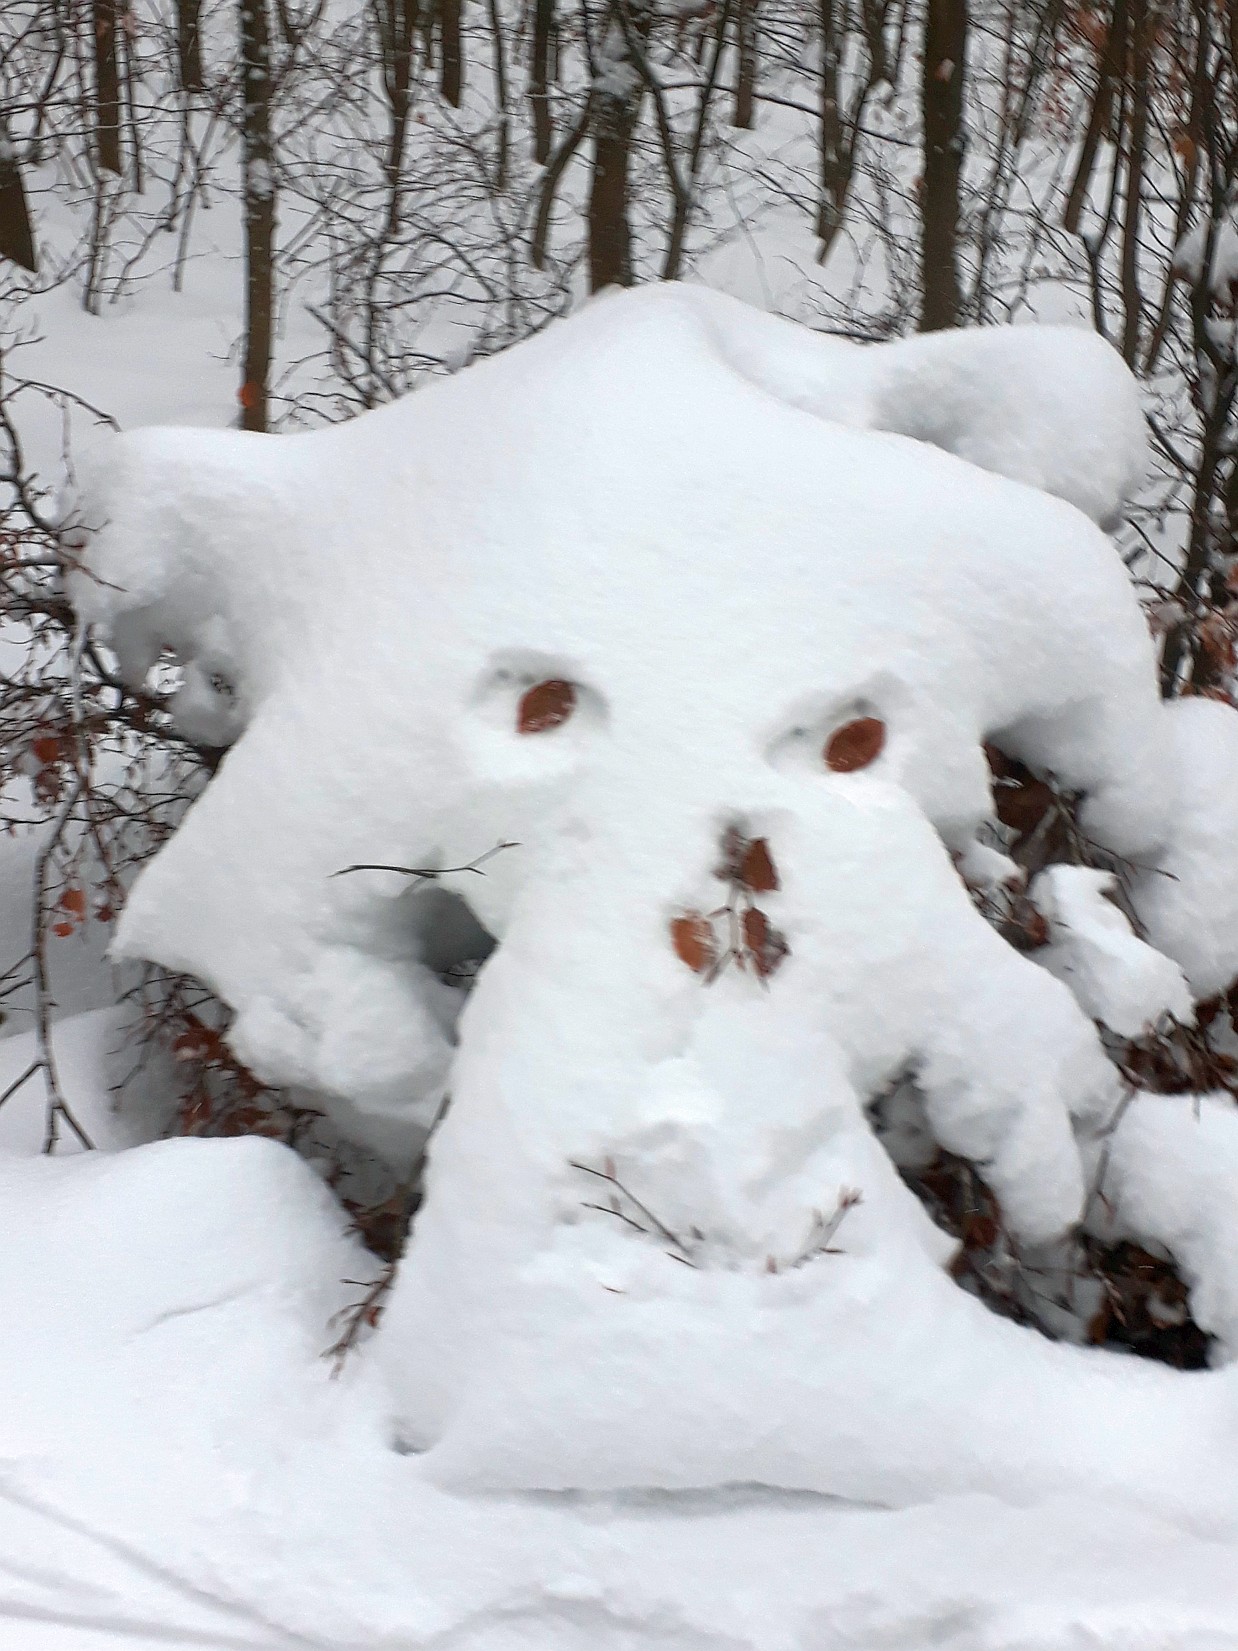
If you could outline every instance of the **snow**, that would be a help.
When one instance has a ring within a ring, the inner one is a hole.
[[[127,435],[85,473],[95,558],[120,581],[80,592],[138,678],[166,642],[183,658],[177,720],[192,739],[234,745],[218,782],[138,890],[122,944],[206,975],[242,1010],[237,1044],[264,1071],[380,1113],[397,1155],[453,1088],[416,1250],[385,1329],[333,1379],[320,1353],[372,1270],[308,1169],[266,1142],[141,1142],[154,1126],[110,1104],[124,1019],[110,1013],[58,1021],[55,1051],[72,1104],[109,1156],[51,1164],[0,1158],[0,1294],[11,1358],[0,1362],[0,1639],[7,1651],[203,1645],[510,1651],[1067,1651],[1205,1651],[1238,1645],[1234,1440],[1236,1114],[1222,1097],[1119,1097],[1089,1020],[1134,1033],[1238,975],[1238,720],[1221,704],[1155,708],[1148,651],[1112,557],[1072,510],[1108,527],[1145,463],[1137,397],[1116,355],[1080,328],[1003,329],[859,349],[694,290],[608,299],[503,365],[306,445],[184,431]],[[911,1069],[940,1139],[983,1162],[1030,1253],[1086,1205],[1092,1230],[1174,1252],[1219,1368],[1190,1377],[1045,1343],[984,1313],[942,1274],[950,1252],[871,1141],[860,1102]],[[134,422],[222,424],[234,411],[239,226],[225,193],[223,250],[187,265],[187,289],[83,316],[67,288],[42,298],[41,369]],[[1054,938],[1030,963],[998,945],[961,900],[940,840],[973,888],[1015,883],[1019,870],[990,846],[983,734],[1088,792],[1087,830],[1121,857],[1138,936],[1089,872],[1057,867],[1035,888]],[[705,987],[667,946],[668,920],[735,896],[714,873],[726,828],[771,841],[781,886],[758,901],[791,950],[764,986],[733,963]],[[765,224],[750,285],[813,305],[825,291],[806,236]],[[691,1249],[692,1269],[602,1209],[610,1190],[570,1163],[613,1167]],[[887,750],[864,774],[822,774],[821,746],[840,720],[880,712]],[[510,737],[523,689],[563,673],[576,679],[576,715],[536,743]],[[103,1002],[94,927],[53,948],[58,1010]],[[443,979],[478,940],[458,890],[504,939],[469,1008]],[[43,1134],[40,1083],[0,1108],[0,1151],[33,1157]],[[29,837],[0,863],[0,937],[27,932]],[[329,875],[355,859],[458,866],[512,840],[479,876]],[[890,277],[841,236],[833,258],[879,295]],[[0,1093],[35,1053],[24,1035],[0,1043]],[[318,349],[294,300],[280,361]],[[765,110],[770,176],[785,171],[778,107]],[[708,267],[732,281],[745,254],[723,238]],[[1062,291],[1036,270],[1031,299],[1042,312]]]
[[[1238,717],[1229,706],[1204,698],[1187,698],[1165,706],[1174,756],[1167,793],[1175,799],[1175,813],[1166,851],[1136,877],[1133,892],[1137,911],[1154,945],[1180,963],[1199,999],[1227,989],[1238,976],[1238,889],[1232,873],[1234,845],[1238,840]]]
[[[1151,639],[1119,558],[1102,532],[1143,453],[1134,386],[1108,347],[1056,329],[999,330],[857,350],[684,288],[617,295],[418,396],[322,433],[282,438],[162,430],[118,437],[85,474],[77,506],[91,572],[74,594],[138,681],[169,644],[188,671],[184,714],[234,740],[215,780],[132,890],[118,950],[202,976],[237,1010],[233,1045],[256,1070],[422,1129],[452,1095],[430,1153],[426,1203],[373,1348],[391,1425],[429,1484],[474,1491],[686,1492],[743,1483],[906,1508],[935,1496],[1111,1495],[1172,1520],[1231,1521],[1238,1375],[1226,1367],[1191,1379],[1092,1349],[1054,1345],[990,1313],[948,1278],[949,1247],[873,1139],[864,1099],[912,1072],[939,1143],[980,1165],[1019,1241],[1043,1246],[1078,1222],[1125,1099],[1092,1019],[1131,1030],[1189,1010],[1179,946],[1138,939],[1090,875],[1045,874],[1050,969],[1014,952],[974,909],[950,853],[970,864],[993,820],[986,739],[1085,794],[1084,829],[1115,857],[1175,870],[1180,900],[1236,898],[1232,858],[1200,844],[1209,804],[1177,781],[1182,726],[1159,702]],[[445,890],[501,941],[466,1006],[442,970]],[[832,767],[822,754],[855,721],[883,725],[870,762]],[[724,946],[708,984],[674,940],[685,917]],[[521,732],[525,693],[555,683],[562,726]],[[726,843],[762,842],[771,869],[757,885],[737,882]],[[1149,1243],[1175,1222],[1165,1200],[1130,1194]]]
[[[1183,973],[1171,959],[1140,940],[1131,930],[1130,922],[1110,897],[1118,889],[1115,875],[1082,867],[1059,865],[1047,867],[1034,881],[1030,892],[1033,903],[1050,924],[1050,946],[1037,960],[1068,983],[1083,1008],[1093,1017],[1123,1037],[1140,1038],[1169,1016],[1188,1025],[1194,1021],[1193,998]]]
[[[1238,1354],[1238,1281],[1231,1261],[1238,1243],[1238,1215],[1233,1194],[1238,1168],[1238,1115],[1229,1096],[1139,1096],[1123,1112],[1110,1140],[1106,1142],[1105,1197],[1093,1218],[1099,1233],[1169,1248],[1191,1287],[1191,1313],[1199,1325],[1218,1340],[1217,1362],[1232,1361]]]
[[[559,810],[613,758],[611,788],[623,801],[666,789],[667,837],[654,846],[661,901],[684,898],[724,814],[799,810],[821,795],[820,742],[853,705],[875,703],[894,720],[881,772],[953,842],[966,843],[991,806],[979,739],[1000,727],[1033,757],[1044,744],[1067,781],[1091,790],[1096,829],[1121,851],[1148,851],[1164,838],[1161,792],[1128,777],[1162,765],[1163,731],[1142,621],[1109,544],[1070,508],[915,441],[806,415],[782,325],[725,301],[673,288],[606,298],[532,341],[410,399],[331,430],[279,439],[226,432],[140,431],[108,443],[79,503],[97,579],[77,582],[83,614],[109,627],[127,673],[140,678],[166,642],[187,666],[194,728],[211,718],[246,728],[205,797],[133,891],[118,950],[198,973],[238,1010],[235,1047],[259,1072],[425,1119],[437,1109],[450,1056],[455,1006],[418,960],[422,889],[330,876],[356,861],[459,866],[507,839],[520,843],[466,890],[490,931],[502,932],[514,894],[560,834]],[[812,406],[850,418],[881,361],[915,357],[911,345],[853,350],[790,328],[813,367]],[[531,743],[512,737],[513,705],[526,684],[559,675],[581,684],[578,715],[556,735]],[[933,349],[933,376],[958,386],[988,339],[965,334]],[[1055,373],[1059,335],[1018,328],[1006,347],[1033,380],[1040,343]],[[1035,445],[1019,420],[1028,396],[1008,415],[1003,458],[1017,474]],[[1057,442],[1054,477],[1067,490],[1087,419],[1076,417]],[[1097,412],[1129,423],[1134,396],[1107,384]],[[1085,386],[1114,372],[1112,351],[1082,348]],[[979,400],[971,440],[993,442],[991,397]],[[966,426],[954,391],[945,439],[959,446]],[[721,469],[733,482],[721,493],[703,480]],[[1087,640],[1103,622],[1110,644],[1099,652]],[[364,508],[353,503],[356,475],[367,477]],[[208,704],[212,674],[229,687]]]
[[[1209,241],[1213,242],[1209,287],[1221,299],[1231,299],[1238,284],[1238,222],[1226,215],[1215,225],[1206,219],[1185,234],[1175,250],[1173,263],[1174,273],[1195,283],[1200,282]]]
[[[720,294],[694,290],[688,300],[707,320],[720,350],[739,371],[790,404],[846,424],[906,435],[944,449],[976,465],[1059,496],[1103,524],[1112,522],[1145,473],[1147,453],[1144,425],[1133,383],[1118,354],[1095,334],[1074,326],[994,327],[915,336],[878,347],[857,345],[842,339],[806,336],[803,326],[752,309]]]
[[[260,1651],[381,1646],[413,1651],[790,1651],[827,1645],[833,1650],[1061,1651],[1068,1646],[1216,1651],[1238,1644],[1233,1525],[1178,1521],[1103,1500],[1095,1488],[1040,1499],[947,1494],[901,1511],[739,1486],[708,1495],[458,1497],[429,1483],[422,1461],[390,1450],[382,1388],[364,1355],[335,1380],[320,1355],[328,1313],[356,1293],[334,1281],[365,1276],[324,1191],[292,1153],[264,1141],[172,1141],[112,1156],[0,1161],[0,1268],[9,1336],[24,1356],[0,1366],[0,1620],[5,1651],[147,1651],[170,1643]]]
[[[95,1148],[110,1151],[137,1144],[142,1138],[142,1128],[135,1108],[127,1108],[123,1116],[113,1105],[108,1076],[128,1032],[126,1012],[115,1008],[103,1008],[67,1017],[53,1025],[51,1039],[57,1074],[64,1098]],[[31,1155],[41,1152],[45,1131],[46,1086],[42,1075],[37,1073],[0,1107],[0,1153]],[[0,1095],[19,1081],[39,1060],[35,1033],[28,1031],[0,1039]],[[69,1130],[60,1151],[72,1154],[79,1145]]]

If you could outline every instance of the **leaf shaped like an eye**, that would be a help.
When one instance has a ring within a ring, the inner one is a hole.
[[[575,685],[563,679],[550,679],[535,684],[524,693],[519,702],[517,717],[517,730],[523,735],[535,734],[551,730],[565,723],[576,709],[577,695]]]
[[[833,772],[848,773],[860,770],[870,765],[882,753],[886,738],[886,724],[880,719],[869,715],[849,721],[833,731],[826,742],[823,753],[826,764]]]

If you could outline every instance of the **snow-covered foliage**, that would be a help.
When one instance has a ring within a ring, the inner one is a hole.
[[[1119,558],[1088,516],[1111,521],[1142,459],[1134,385],[1107,347],[1080,333],[1023,328],[856,350],[695,290],[668,287],[597,300],[577,318],[414,399],[306,437],[139,431],[102,448],[76,504],[79,612],[103,631],[136,686],[170,645],[186,670],[181,715],[232,745],[216,778],[131,892],[119,950],[200,975],[235,1008],[234,1047],[261,1074],[425,1125],[452,1099],[431,1148],[426,1202],[379,1335],[402,1436],[446,1482],[529,1487],[697,1486],[747,1480],[903,1503],[941,1489],[1105,1485],[1165,1506],[1230,1506],[1225,1460],[1238,1392],[1227,1372],[1188,1380],[1046,1342],[989,1314],[946,1276],[952,1245],[929,1221],[869,1129],[865,1099],[911,1072],[939,1145],[981,1167],[1015,1239],[1035,1250],[1081,1221],[1100,1182],[1127,1235],[1164,1243],[1180,1201],[1125,1144],[1129,1098],[1092,1020],[1130,1038],[1192,1012],[1173,917],[1194,902],[1236,898],[1233,863],[1206,847],[1226,829],[1233,793],[1192,791],[1178,779],[1180,714],[1160,702],[1151,639]],[[1172,903],[1136,889],[1146,940],[1103,897],[1104,874],[1060,865],[1041,872],[1048,969],[1010,948],[977,909],[954,864],[1002,869],[988,742],[1080,797],[1080,829],[1117,864],[1172,871]],[[1183,1233],[1220,1350],[1234,1341],[1210,1204]],[[1237,935],[1191,936],[1217,978],[1235,973]],[[500,940],[464,1010],[449,970]]]

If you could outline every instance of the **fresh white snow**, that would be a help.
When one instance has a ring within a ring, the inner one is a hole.
[[[358,1293],[337,1280],[364,1277],[367,1261],[345,1239],[330,1200],[294,1155],[267,1142],[170,1141],[113,1156],[0,1161],[4,1238],[0,1253],[7,1344],[24,1350],[0,1374],[0,1641],[7,1651],[144,1651],[170,1645],[276,1651],[865,1651],[1051,1651],[1087,1646],[1124,1651],[1221,1651],[1238,1643],[1233,1536],[1200,1518],[1172,1520],[1086,1492],[943,1495],[900,1511],[738,1485],[711,1493],[481,1497],[453,1495],[430,1484],[420,1459],[391,1451],[382,1389],[364,1360],[333,1381],[320,1355],[329,1312]]]
[[[183,664],[182,727],[231,747],[216,778],[132,891],[118,950],[201,975],[238,1011],[233,1043],[260,1072],[406,1125],[408,1150],[452,1090],[430,1157],[427,1199],[381,1326],[334,1380],[321,1352],[375,1271],[309,1167],[271,1143],[176,1141],[40,1162],[36,1086],[0,1114],[0,1297],[17,1359],[0,1372],[0,1614],[15,1651],[92,1643],[432,1647],[445,1651],[816,1651],[1238,1646],[1238,1303],[1232,1282],[1238,1114],[1218,1101],[1124,1093],[1093,1021],[1137,1033],[1238,972],[1237,716],[1224,705],[1162,706],[1145,621],[1104,532],[1143,461],[1135,387],[1108,348],[1069,329],[996,329],[858,350],[688,288],[604,297],[531,341],[399,404],[306,437],[148,429],[103,444],[71,500],[92,574],[73,593],[137,681],[169,645]],[[1217,1367],[1194,1375],[1047,1340],[991,1314],[946,1275],[950,1251],[871,1133],[863,1098],[913,1071],[938,1141],[981,1164],[1021,1242],[1045,1245],[1078,1220],[1178,1256]],[[1049,968],[1012,951],[974,909],[962,879],[997,885],[1014,869],[992,846],[987,738],[1086,795],[1085,829],[1130,866],[1138,936],[1092,874],[1042,873]],[[502,941],[469,999],[439,977],[448,888]],[[109,1019],[59,1025],[77,1103],[102,1122]],[[686,917],[739,950],[708,982],[675,936]],[[774,876],[745,893],[725,867],[731,833],[766,844]],[[884,724],[875,759],[850,771],[822,760],[841,727]],[[522,734],[525,695],[540,682],[572,686],[563,725]],[[339,871],[361,861],[443,871],[442,878]]]

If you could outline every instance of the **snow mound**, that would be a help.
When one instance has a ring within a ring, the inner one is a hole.
[[[689,302],[707,318],[722,351],[739,371],[780,398],[823,417],[859,427],[906,435],[942,448],[983,468],[1062,497],[1105,526],[1113,523],[1144,473],[1148,443],[1134,383],[1117,353],[1097,335],[1069,326],[995,327],[923,335],[876,348],[809,334],[797,323],[759,314],[731,298],[693,288]]]
[[[833,1650],[1055,1651],[1079,1643],[1104,1651],[1230,1651],[1238,1642],[1234,1528],[1193,1529],[1087,1494],[1032,1501],[1013,1479],[1006,1497],[937,1495],[930,1504],[897,1512],[745,1487],[692,1496],[466,1498],[446,1494],[427,1480],[424,1461],[390,1450],[379,1387],[361,1362],[333,1381],[320,1354],[341,1276],[362,1276],[322,1191],[290,1152],[268,1143],[179,1141],[111,1157],[0,1162],[0,1283],[8,1333],[22,1353],[1,1371],[0,1632],[6,1651],[323,1646],[475,1651],[775,1651],[826,1644]]]
[[[107,627],[129,677],[142,677],[165,644],[183,659],[192,730],[238,740],[211,788],[132,893],[118,950],[199,974],[237,1009],[236,1048],[262,1074],[429,1117],[445,1085],[456,1003],[426,968],[428,907],[416,888],[330,874],[357,861],[456,866],[508,839],[522,844],[467,882],[467,894],[494,934],[574,790],[613,755],[629,772],[625,811],[654,789],[681,800],[685,831],[824,791],[819,742],[857,706],[881,710],[892,734],[880,771],[951,840],[965,841],[991,808],[980,739],[998,728],[1092,795],[1096,828],[1119,850],[1144,853],[1163,839],[1163,732],[1143,626],[1107,542],[1070,509],[913,441],[827,422],[820,412],[869,424],[882,362],[924,359],[919,395],[954,372],[947,444],[979,442],[1017,475],[1044,427],[1032,396],[998,428],[985,396],[969,421],[958,385],[994,352],[986,336],[861,351],[687,288],[612,296],[500,358],[342,427],[287,439],[165,429],[120,437],[104,450],[78,504],[93,572],[73,592],[84,616]],[[531,681],[562,676],[579,686],[578,715],[550,739],[514,738],[514,704]],[[1020,328],[1003,346],[1058,401],[1058,344]],[[1119,424],[1133,406],[1129,382],[1115,395],[1110,351],[1073,340]],[[1053,465],[1047,457],[1035,476],[1059,480],[1088,420],[1076,417]],[[681,770],[684,741],[702,754]],[[817,376],[811,396],[793,375]],[[1103,624],[1107,649],[1087,645]]]
[[[1121,1036],[1137,1040],[1170,1016],[1188,1025],[1195,1019],[1191,992],[1180,968],[1167,956],[1143,942],[1133,932],[1129,920],[1109,897],[1116,887],[1115,875],[1084,867],[1057,865],[1046,868],[1032,883],[1031,900],[1050,925],[1050,946],[1037,960],[1069,984],[1081,1006],[1095,1019]]]
[[[1134,892],[1137,910],[1153,944],[1180,963],[1198,997],[1205,998],[1228,989],[1238,976],[1238,879],[1234,875],[1235,847],[1238,842],[1238,716],[1228,705],[1203,698],[1191,698],[1167,704],[1164,715],[1170,730],[1173,757],[1168,790],[1174,809],[1166,850],[1137,878]]]
[[[340,1300],[339,1280],[362,1263],[343,1235],[344,1219],[328,1192],[292,1152],[257,1138],[227,1142],[170,1140],[125,1151],[50,1158],[0,1157],[0,1201],[6,1236],[0,1257],[0,1295],[11,1345],[40,1350],[37,1360],[9,1359],[0,1373],[0,1453],[11,1462],[89,1445],[95,1460],[132,1449],[131,1426],[152,1406],[151,1430],[188,1451],[209,1451],[225,1429],[249,1429],[239,1389],[280,1383],[291,1352],[304,1364],[321,1352],[327,1319]],[[200,1429],[197,1411],[206,1379],[219,1382],[236,1397],[214,1402],[211,1425]],[[261,1314],[241,1312],[240,1303],[261,1301]]]
[[[1132,1023],[1187,1009],[1178,967],[1108,920],[1092,888],[1056,889],[1064,982],[1007,946],[974,909],[954,866],[993,819],[986,740],[1084,795],[1083,828],[1112,853],[1152,865],[1188,848],[1202,817],[1177,780],[1179,738],[1157,695],[1152,646],[1120,561],[1093,521],[1111,515],[1140,450],[1134,388],[1105,346],[1032,329],[853,350],[685,288],[612,295],[501,357],[343,427],[286,439],[144,431],[111,444],[77,506],[89,568],[74,596],[138,678],[168,644],[183,661],[188,724],[232,745],[213,783],[133,889],[119,948],[202,976],[237,1010],[233,1044],[257,1072],[424,1124],[453,1095],[431,1155],[427,1203],[381,1333],[402,1435],[444,1483],[549,1488],[689,1487],[743,1480],[904,1503],[940,1490],[1101,1485],[1168,1506],[1228,1507],[1235,1387],[1227,1371],[1197,1381],[1038,1341],[960,1294],[942,1270],[949,1250],[873,1139],[864,1101],[911,1072],[939,1142],[982,1166],[1018,1237],[1039,1245],[1080,1219],[1088,1184],[1083,1140],[1108,1125],[1122,1098],[1091,1015]],[[1180,874],[1184,901],[1234,869],[1204,852]],[[499,938],[462,1018],[459,973]]]
[[[1217,1360],[1238,1359],[1238,1279],[1233,1260],[1238,1253],[1238,1114],[1230,1097],[1139,1095],[1122,1113],[1107,1148],[1103,1198],[1092,1221],[1098,1233],[1109,1238],[1125,1238],[1170,1251],[1190,1288],[1192,1317],[1217,1342]]]

